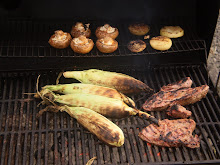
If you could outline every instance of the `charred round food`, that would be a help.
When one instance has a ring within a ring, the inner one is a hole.
[[[135,52],[139,52],[143,51],[146,47],[146,43],[144,41],[140,40],[132,40],[134,41],[130,41],[128,44],[128,46],[127,46],[130,51]]]
[[[137,23],[129,25],[129,27],[128,28],[131,34],[141,36],[147,34],[149,32],[150,28],[149,26],[143,23]]]

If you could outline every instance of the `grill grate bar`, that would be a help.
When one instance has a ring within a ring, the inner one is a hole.
[[[192,77],[192,75],[188,72],[188,68],[186,73],[185,69],[184,72],[182,67],[181,69],[182,74],[185,78],[187,76]],[[186,106],[191,108],[190,109],[193,111],[193,114],[197,114],[194,108],[190,105]],[[189,157],[190,155],[190,160],[192,160],[192,155],[194,155],[194,151],[193,153],[190,149]],[[200,108],[197,103],[195,103],[200,112],[200,114],[202,114]],[[200,121],[199,118],[196,116],[198,115],[195,115],[197,118],[196,122],[200,123],[198,122]],[[193,85],[195,84],[195,82],[192,78],[193,82],[194,82],[192,86],[196,87],[195,86],[197,85]],[[197,155],[199,155],[198,151],[199,150],[195,149]],[[201,117],[204,119],[204,116]]]
[[[136,151],[134,147],[134,144],[132,142],[134,141],[130,138],[133,138],[131,136],[127,136],[127,138],[126,138],[129,142],[126,141],[125,149],[126,157],[128,162],[132,162],[129,155],[130,155],[129,150],[127,146],[128,146],[128,142],[129,144],[130,149],[131,147],[130,151],[131,149],[132,157],[130,157],[134,159],[134,162],[137,162],[137,158]],[[122,129],[125,130],[125,134],[130,134],[128,133],[132,134],[133,132],[133,130],[128,128],[126,129],[127,128]]]
[[[65,141],[64,143],[65,138],[64,131],[61,131],[60,135],[61,133],[61,139],[60,137],[61,141],[61,148],[62,146],[61,150],[62,156],[61,154],[62,159],[61,160],[61,164],[66,164],[65,155]],[[63,119],[63,115],[60,116],[61,120],[60,119],[61,126],[59,127],[64,128],[63,121],[64,123]]]
[[[34,151],[35,153],[34,149],[35,141],[34,142],[36,133],[32,133],[31,136],[31,140],[30,155],[30,164],[34,164]],[[35,123],[36,119],[38,121],[36,118],[36,112],[33,108],[32,111],[33,114],[32,119],[32,124],[33,122],[32,126],[32,130],[36,130],[36,121]],[[29,88],[30,87],[36,86],[33,84],[33,79],[29,79],[28,86],[29,84]],[[37,103],[35,101],[33,104],[33,107],[37,107]]]
[[[5,99],[6,97],[6,85],[4,85],[8,83],[8,81],[7,80],[3,81],[5,80],[1,80],[1,87],[3,84],[3,87],[1,89],[3,90],[2,99]],[[5,107],[5,103],[2,103],[1,107],[0,118],[3,119],[3,116]],[[2,128],[2,124],[3,120],[0,120],[0,128]]]
[[[209,106],[209,108],[210,110],[208,111],[204,103],[205,102],[201,102],[203,106],[206,110],[206,112],[210,112],[211,109],[212,114],[215,114],[213,115],[212,116],[211,118],[210,113],[207,113],[209,120],[210,121],[214,121],[211,119],[215,119],[215,121],[219,121],[216,114],[215,113],[210,103],[209,99],[204,98],[206,99]],[[197,78],[196,79],[199,85],[202,85],[200,82],[198,77],[196,73],[195,72],[194,68],[192,68],[192,74],[193,72],[195,76],[193,76]]]
[[[53,135],[54,141],[54,152],[55,152],[53,156],[55,164],[59,164],[57,163],[61,161],[59,159],[58,144],[57,138],[58,134],[57,136],[58,132],[56,131],[55,130]],[[56,130],[57,126],[57,115],[55,112],[54,117],[54,127]]]
[[[220,108],[217,103],[213,95],[208,95],[207,99],[208,101],[209,106],[212,111],[214,115],[215,116],[219,116],[220,114]],[[199,68],[197,68],[197,72],[200,74],[198,74],[201,78],[204,84],[205,84],[205,79]],[[218,120],[215,120],[219,122],[219,119],[217,118],[216,119]],[[214,112],[215,111],[217,112]]]
[[[75,137],[74,135],[75,146],[76,150],[75,151],[75,156],[76,160],[75,160],[77,165],[78,163],[79,165],[79,161],[78,158],[79,154],[78,141],[77,132],[78,131],[74,130],[74,133]],[[77,125],[76,127],[77,123],[74,123],[74,126],[76,129]]]
[[[214,142],[214,147],[217,152],[215,152],[219,155],[220,155],[220,151],[218,145],[217,145],[215,140],[211,131],[207,125],[203,125],[205,126],[207,131],[208,131],[209,137],[211,140],[213,144]],[[216,159],[216,156],[213,157]],[[215,155],[214,153],[213,155]],[[220,139],[220,138],[219,137],[219,139]],[[212,148],[212,150],[213,150],[213,149]]]
[[[214,155],[212,151],[211,147],[208,141],[206,136],[204,135],[203,131],[201,131],[203,135],[204,139],[205,137],[206,143],[207,145],[208,143],[209,152],[211,152],[212,154],[213,159],[214,157]],[[194,103],[198,106],[197,107],[201,113],[202,114],[201,110],[198,104],[199,103]],[[192,76],[193,77],[189,71],[188,69],[187,71],[191,78]],[[205,120],[205,119],[203,115],[202,116],[204,122]],[[195,82],[197,82],[193,80],[195,79],[192,78],[193,82]],[[200,85],[201,85],[200,81],[199,84]],[[185,74],[185,73],[184,72],[184,74]]]
[[[85,143],[85,137],[83,131],[84,133],[83,129],[80,130],[81,144],[81,149],[83,150],[81,150],[83,158],[82,162],[83,160],[83,164],[86,164],[86,159],[85,155],[86,157]],[[106,154],[102,155],[105,156],[105,155]],[[105,151],[104,153],[106,153]],[[82,127],[81,126],[81,128],[82,128]]]
[[[48,142],[49,144],[48,140],[49,138],[48,131],[46,131],[45,136],[45,145],[44,143],[45,147],[44,152],[45,152],[44,155],[44,164],[48,164],[48,149],[49,145]],[[49,123],[49,120],[48,113],[46,113],[45,119],[46,117],[45,122],[48,123]],[[48,130],[49,130],[49,128],[48,124],[46,124],[45,129]],[[48,84],[49,83],[49,79],[45,82]]]
[[[14,149],[13,144],[14,137],[15,136],[11,135],[9,146],[9,148],[8,152],[12,154],[8,154],[8,159],[7,163],[10,164],[12,163],[11,160],[12,162],[11,158],[13,154],[13,147]]]
[[[199,111],[199,115],[200,116],[195,115],[195,116],[197,120],[195,121],[199,123],[200,123],[200,120],[205,121],[204,118],[205,120],[205,118],[201,109],[198,103],[193,104],[196,106],[197,107],[195,107],[191,105],[187,106],[190,107],[191,110],[192,108],[193,114],[197,114],[195,108]],[[188,69],[186,74],[184,71],[182,71],[184,76],[186,75],[190,75],[189,76],[192,80],[194,83],[193,82],[192,87],[196,87],[196,84],[195,86],[196,81],[191,77],[193,77],[188,71]],[[200,117],[198,117],[201,116],[201,120]]]
[[[36,151],[37,155],[37,164],[40,164],[41,162],[41,155],[42,157],[41,152],[42,142],[41,144],[42,136],[42,132],[38,132],[37,141],[38,139],[37,144],[37,153]],[[38,127],[39,130],[42,129],[42,118],[38,118],[40,119],[37,119],[38,121],[39,126],[38,124],[39,129]],[[39,82],[40,86],[43,86],[42,82],[43,81]]]
[[[2,149],[3,153],[2,151],[1,164],[5,163],[6,165],[8,161],[9,151],[8,151],[10,144],[8,144],[8,140],[6,140],[14,137],[9,134],[7,135],[5,135],[3,139],[3,145]],[[6,116],[5,120],[5,123],[4,130],[7,131],[8,125],[9,120],[6,120],[7,119],[9,118],[9,111],[4,112],[6,113],[5,116]],[[9,94],[9,97],[13,96],[12,95],[12,91],[13,87],[12,89],[13,84],[12,81],[9,81],[9,92],[8,90]],[[11,109],[11,102],[9,102],[8,105],[8,109]],[[4,88],[6,89],[5,91],[8,89]]]
[[[31,117],[27,117],[25,123],[26,123],[25,126],[24,134],[25,132],[24,145],[24,151],[22,161],[23,159],[23,163],[24,165],[26,161],[26,157],[27,153],[26,155],[27,150],[28,136],[28,132],[27,132],[29,125],[28,127],[29,122],[29,118]],[[23,93],[25,93],[25,81],[22,81],[22,97],[24,100],[24,97]],[[31,92],[31,87],[29,83],[28,89],[28,93]],[[21,103],[21,110],[23,110],[24,104],[25,103]],[[27,105],[27,109],[30,109],[30,104],[25,104]],[[30,111],[27,111],[27,116],[30,116]],[[30,99],[30,95],[28,95],[28,99]],[[15,156],[18,157],[18,155]]]
[[[12,129],[11,127],[12,132],[15,131],[15,124],[13,124],[14,123],[16,119],[15,116],[16,116],[17,104],[19,102],[15,102],[14,104],[14,108],[12,114],[13,112],[12,117],[12,124],[11,123],[12,127],[11,125]],[[12,141],[14,137],[14,134],[11,134],[11,138],[9,152],[10,153],[9,156],[8,163],[11,164],[11,158],[12,160],[11,156],[15,154],[11,151],[12,149],[13,148],[14,148],[13,144],[15,145],[13,141]],[[16,149],[18,149],[18,145],[20,141],[21,137],[21,134],[18,134],[17,143]],[[15,95],[15,99],[19,98],[18,97],[18,89],[20,88],[16,88]],[[15,160],[15,164],[18,164],[18,155]],[[17,81],[17,85],[15,86],[19,86],[19,81]],[[16,154],[20,152],[18,151],[17,151]],[[21,125],[20,123],[19,127]]]
[[[68,156],[69,162],[70,165],[73,161],[72,157],[73,157],[72,149],[72,145],[70,144],[72,144],[72,140],[70,128],[70,118],[68,115],[67,119],[68,133],[68,154],[69,158]]]

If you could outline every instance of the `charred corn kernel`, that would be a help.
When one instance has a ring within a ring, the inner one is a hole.
[[[63,106],[59,108],[61,109],[61,110],[66,112],[72,117],[76,119],[81,125],[87,129],[92,133],[97,136],[97,138],[106,143],[112,146],[120,147],[121,146],[124,144],[124,135],[121,129],[115,124],[111,121],[109,120],[105,117],[90,109],[82,107],[73,107]]]
[[[104,71],[95,69],[88,69],[90,70],[78,71],[68,71],[63,73],[63,76],[66,78],[72,78],[76,79],[81,82],[87,84],[91,84],[103,86],[113,88],[122,93],[127,94],[139,93],[142,92],[151,93],[154,91],[144,83],[130,76],[124,74],[113,72]]]
[[[43,90],[48,89],[52,91],[57,92],[63,94],[68,94],[83,93],[97,95],[108,97],[121,100],[125,102],[125,103],[129,105],[131,104],[134,108],[135,106],[135,105],[134,101],[130,98],[121,93],[116,90],[115,89],[101,86],[89,84],[75,83],[71,83],[73,84],[68,84],[50,85],[44,86],[42,91],[43,93]]]

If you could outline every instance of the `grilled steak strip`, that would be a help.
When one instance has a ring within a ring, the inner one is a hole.
[[[164,119],[159,122],[160,127],[154,124],[151,124],[143,129],[139,134],[139,137],[143,140],[148,142],[159,146],[170,147],[176,147],[185,146],[191,148],[196,148],[200,147],[200,141],[198,137],[198,135],[193,136],[192,133],[195,129],[196,125],[195,121],[191,119],[182,119],[172,120]]]
[[[184,106],[185,105],[192,104],[198,101],[199,101],[206,96],[207,92],[208,94],[209,86],[207,85],[203,85],[198,87],[192,88],[184,88],[176,90],[170,91],[160,91],[149,98],[146,101],[143,105],[143,109],[147,111],[161,111],[165,109],[174,103],[179,104]]]
[[[161,90],[162,91],[171,91],[183,88],[188,88],[192,86],[192,79],[191,81],[190,77],[186,77],[181,80],[177,82],[172,83],[162,87]]]
[[[175,105],[172,105],[166,110],[166,114],[174,118],[187,118],[191,116],[192,112],[188,110],[185,110],[187,109],[179,104],[173,104]]]

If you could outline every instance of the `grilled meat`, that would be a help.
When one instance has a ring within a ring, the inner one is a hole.
[[[187,109],[179,104],[175,104],[171,106],[166,110],[166,114],[175,118],[187,118],[191,116],[192,112],[188,110],[185,110]]]
[[[147,111],[161,111],[165,109],[169,106],[175,103],[177,104],[184,105],[192,104],[198,101],[199,101],[206,96],[207,92],[208,94],[209,86],[207,85],[203,85],[198,87],[192,88],[184,88],[171,91],[160,91],[149,98],[146,101],[143,105],[143,109]]]
[[[139,137],[143,140],[156,145],[167,147],[176,147],[185,146],[191,148],[196,148],[200,147],[200,143],[198,135],[193,136],[192,133],[195,129],[196,125],[195,121],[191,119],[182,119],[172,120],[164,119],[159,122],[159,127],[155,124],[151,124],[143,129],[139,134]]]
[[[177,82],[172,83],[162,87],[161,90],[162,91],[171,91],[183,88],[191,87],[192,85],[192,79],[191,81],[190,77],[187,77]]]

